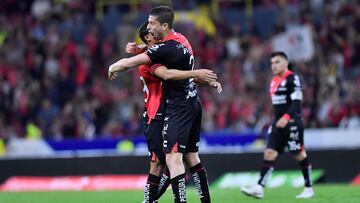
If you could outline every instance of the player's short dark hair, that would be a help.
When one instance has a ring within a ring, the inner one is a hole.
[[[276,52],[274,52],[271,54],[271,58],[272,58],[276,56],[278,56],[282,57],[288,61],[289,61],[287,56],[284,52],[280,51]],[[288,69],[292,71],[294,71],[295,67],[295,65],[293,63],[289,62],[288,65]]]
[[[147,42],[145,38],[145,36],[149,33],[147,28],[148,22],[149,21],[147,21],[143,23],[140,27],[138,31],[138,34],[141,40],[146,44],[147,44]]]
[[[272,58],[276,56],[279,56],[284,58],[284,59],[288,60],[288,58],[286,54],[284,53],[286,52],[278,51],[277,52],[273,52],[271,55],[271,59]]]
[[[173,27],[174,16],[174,12],[170,7],[166,6],[159,6],[154,8],[150,11],[150,15],[156,16],[158,21],[162,24],[167,23],[170,29],[171,28]]]

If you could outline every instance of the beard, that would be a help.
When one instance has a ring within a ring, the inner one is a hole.
[[[156,41],[158,41],[162,40],[163,36],[162,38],[162,33],[155,30],[154,31],[150,32],[152,31],[149,31],[153,36]]]

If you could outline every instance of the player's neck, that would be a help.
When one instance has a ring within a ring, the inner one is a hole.
[[[285,76],[284,75],[284,73],[285,75],[288,70],[289,69],[285,69],[285,70],[279,73],[278,76],[279,77]]]
[[[163,39],[166,39],[168,35],[170,35],[171,34],[173,30],[172,29],[168,29],[164,31],[163,35]]]

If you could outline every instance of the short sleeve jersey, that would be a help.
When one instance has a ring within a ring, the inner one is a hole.
[[[291,105],[292,101],[297,100],[302,101],[303,97],[301,83],[298,75],[295,74],[291,71],[286,71],[282,77],[276,76],[272,79],[270,86],[270,91],[271,97],[276,119],[280,118],[287,113]],[[301,117],[301,108],[299,108],[295,114],[296,117],[294,119]]]
[[[175,32],[173,32],[167,36],[161,44],[157,44],[150,48],[147,52],[152,64],[156,64],[151,67],[153,73],[158,66],[163,65],[170,69],[187,70],[192,70],[194,66],[194,61],[193,52],[190,44],[186,38],[182,34]],[[194,80],[192,79],[186,79],[188,80],[168,81],[163,81],[164,96],[167,101],[183,102],[181,101],[193,101],[197,97],[197,93]]]

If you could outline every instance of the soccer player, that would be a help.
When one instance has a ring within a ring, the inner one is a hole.
[[[305,187],[302,193],[296,196],[296,198],[310,198],[314,196],[310,174],[311,172],[311,166],[305,150],[303,137],[304,129],[301,114],[301,104],[303,97],[301,83],[298,75],[295,74],[288,69],[289,62],[287,56],[284,52],[274,52],[271,56],[271,66],[274,76],[270,85],[270,92],[276,120],[274,124],[269,128],[267,146],[264,152],[264,159],[259,178],[258,184],[248,188],[242,188],[242,192],[250,196],[257,198],[264,198],[264,187],[274,168],[275,161],[279,153],[282,153],[285,147],[287,147],[289,152],[293,154],[295,159],[298,161],[305,181]]]
[[[163,121],[165,106],[162,94],[162,86],[161,79],[152,74],[150,65],[146,64],[138,67],[140,79],[142,83],[144,94],[145,104],[145,108],[143,116],[144,129],[144,133],[147,141],[150,158],[150,169],[144,189],[144,199],[143,203],[152,203],[158,200],[166,190],[170,183],[170,175],[165,162],[165,155],[162,149],[162,142],[163,144],[162,133]],[[158,42],[154,38],[147,30],[147,21],[139,28],[139,36],[144,43],[150,48]]]
[[[170,171],[171,181],[175,202],[186,202],[185,169],[183,159],[190,168],[190,172],[192,172],[194,180],[201,202],[210,202],[210,197],[206,172],[200,160],[198,153],[200,134],[202,111],[202,107],[198,100],[194,79],[173,81],[167,80],[163,81],[163,89],[165,100],[165,113],[163,131],[163,136],[164,140],[163,145],[166,156],[166,163]],[[143,64],[155,64],[151,68],[154,73],[161,72],[164,66],[183,70],[192,70],[194,66],[194,59],[192,49],[186,38],[172,29],[173,24],[174,14],[171,8],[164,6],[160,6],[153,9],[152,10],[148,19],[148,26],[149,32],[153,34],[156,40],[162,40],[162,42],[152,47],[146,52],[133,57],[120,60],[109,67],[109,77],[111,78],[117,71]]]
[[[145,110],[143,116],[144,126],[150,157],[150,170],[144,190],[144,203],[151,203],[157,201],[162,195],[170,184],[170,177],[169,172],[166,168],[165,157],[162,146],[163,143],[162,132],[164,116],[164,100],[162,96],[162,83],[161,79],[152,74],[150,65],[147,64],[139,66],[139,74],[143,87],[145,103]],[[139,28],[139,36],[141,39],[147,46],[149,48],[160,42],[155,40],[152,34],[147,31],[147,21]],[[210,85],[215,86],[221,93],[221,84],[215,81],[210,84]],[[126,51],[132,53],[129,49]]]

